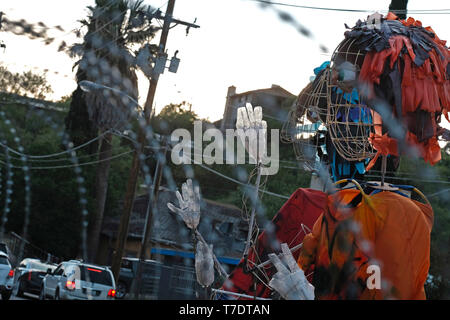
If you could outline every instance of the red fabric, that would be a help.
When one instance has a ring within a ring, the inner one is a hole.
[[[402,102],[402,116],[421,110],[430,113],[433,129],[433,136],[424,140],[412,133],[412,128],[407,125],[415,126],[414,122],[406,125],[408,130],[406,139],[406,143],[415,146],[425,161],[434,164],[441,159],[441,151],[437,143],[437,126],[435,122],[435,115],[443,114],[449,121],[450,99],[450,80],[447,75],[447,67],[450,60],[450,50],[445,46],[445,42],[436,36],[432,39],[438,48],[432,48],[429,52],[429,58],[419,67],[414,62],[416,57],[409,37],[398,35],[389,39],[390,47],[379,52],[372,51],[366,54],[360,73],[360,80],[367,84],[369,91],[368,98],[374,98],[373,86],[380,83],[380,78],[388,60],[390,68],[402,60],[404,65],[401,84]],[[387,134],[374,133],[370,138],[378,153],[398,155],[397,141],[393,139]],[[422,27],[421,22],[410,17],[406,20],[400,20],[405,26],[416,27]],[[398,18],[393,14],[389,13],[386,19],[393,20]],[[426,30],[435,33],[431,28],[427,26]]]
[[[417,153],[427,162],[433,165],[441,160],[441,150],[436,137],[428,139],[425,143],[419,142],[416,136],[408,131],[404,142],[408,145],[416,148]],[[376,158],[378,158],[379,154],[386,155],[390,154],[392,155],[399,156],[398,147],[398,141],[390,137],[386,134],[382,135],[377,135],[372,133],[369,138],[369,140],[374,147],[378,151]],[[370,170],[374,164],[372,160],[368,165],[367,170]]]
[[[274,233],[277,241],[269,236],[266,231],[262,232],[258,238],[255,249],[258,254],[251,248],[249,254],[248,260],[252,262],[259,263],[266,261],[269,253],[279,252],[281,243],[287,243],[291,248],[303,242],[305,234],[302,230],[302,224],[311,230],[315,222],[327,206],[327,194],[317,190],[300,188],[293,193],[289,199],[275,216],[272,221],[275,227]],[[239,264],[229,277],[225,282],[222,289],[228,291],[266,298],[270,296],[271,290],[268,288],[251,274],[243,272],[244,262],[242,259]],[[274,273],[274,269],[271,265],[264,269],[270,280]],[[300,249],[293,253],[294,259],[298,258]],[[254,288],[253,283],[256,283],[256,291]],[[249,262],[248,266],[253,266]],[[259,257],[260,261],[256,259]],[[263,279],[268,282],[264,277]]]

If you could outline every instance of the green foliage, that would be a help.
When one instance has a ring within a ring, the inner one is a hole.
[[[0,65],[0,91],[11,93],[34,98],[39,99],[44,99],[49,94],[54,93],[51,87],[47,81],[46,74],[36,74],[31,71],[27,71],[20,73],[15,73],[11,72],[4,66]]]
[[[35,169],[30,169],[31,197],[31,210],[28,239],[33,244],[61,258],[68,259],[78,257],[81,246],[81,215],[80,196],[73,166],[68,155],[64,155],[39,161],[33,159],[27,164]],[[26,154],[38,155],[57,153],[65,151],[60,135],[64,132],[64,113],[48,111],[44,111],[42,117],[27,106],[18,104],[2,105],[2,109],[14,127]],[[21,168],[24,164],[17,155],[10,153],[12,164],[20,168],[13,169],[13,178],[14,184],[6,230],[22,234],[25,213],[24,208],[24,177]],[[119,158],[112,160],[109,181],[110,185],[105,211],[105,216],[111,216],[116,214],[124,195],[131,159],[131,153]],[[81,166],[81,174],[85,182],[84,186],[87,190],[85,195],[88,202],[88,210],[91,215],[94,209],[95,193],[95,175],[97,155],[89,153],[87,148],[77,150],[76,155],[80,164],[91,162],[95,164]],[[16,151],[18,147],[8,127],[0,120],[0,132],[7,141],[7,145]],[[114,137],[113,142],[113,155],[119,154],[129,150],[129,146],[120,146],[120,138]],[[0,196],[0,215],[2,215],[5,201],[4,192]],[[55,131],[43,117],[51,117],[51,123],[56,124],[59,129]],[[0,155],[0,161],[6,161],[3,149]],[[5,167],[1,166],[1,174],[5,177]],[[4,179],[2,179],[2,191],[6,188]]]
[[[431,166],[422,160],[403,158],[401,162],[397,179],[405,179],[395,181],[398,183],[407,184],[415,186],[427,196],[432,206],[434,213],[434,222],[431,237],[431,262],[429,274],[433,277],[428,283],[426,287],[427,297],[431,299],[450,299],[450,271],[448,267],[450,260],[450,176],[450,156],[442,151],[442,160],[434,166]]]
[[[188,130],[192,132],[195,120],[199,120],[198,116],[192,109],[192,105],[185,101],[178,104],[170,104],[166,106],[162,109],[158,115],[152,118],[151,124],[155,131],[165,134],[169,134],[176,129],[183,128]]]

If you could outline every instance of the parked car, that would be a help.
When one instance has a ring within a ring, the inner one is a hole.
[[[10,254],[10,253],[9,249],[5,243],[0,243],[0,252],[2,252],[9,256]]]
[[[115,283],[113,275],[110,269],[106,267],[90,264],[75,260],[60,263],[54,271],[50,269],[47,273],[42,282],[40,293],[40,299],[44,300],[48,298],[68,300],[106,300],[115,298]]]
[[[117,284],[116,295],[116,299],[123,299],[130,292],[133,282],[134,278],[137,276],[137,272],[139,260],[138,258],[133,258],[127,257],[122,259],[121,270],[120,268],[119,278]],[[155,264],[162,265],[162,263],[157,261],[151,260],[145,260],[144,263],[149,264]]]
[[[43,262],[38,259],[25,258],[19,265],[15,270],[14,287],[13,292],[17,297],[22,297],[24,293],[36,294],[39,296],[43,278],[47,275],[47,270],[51,269],[53,271],[56,267],[56,265]]]
[[[14,271],[11,266],[8,255],[3,252],[0,252],[0,293],[2,297],[3,300],[9,300],[10,297],[12,292],[14,281]]]

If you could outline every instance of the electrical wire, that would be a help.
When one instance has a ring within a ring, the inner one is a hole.
[[[356,9],[330,8],[326,7],[307,6],[303,5],[291,4],[287,3],[277,2],[266,0],[251,0],[249,1],[258,2],[267,5],[273,5],[290,7],[317,10],[331,11],[346,12],[355,12],[360,13],[375,12],[375,11],[382,12],[404,13],[425,14],[450,14],[450,9],[438,9],[404,10],[378,10]]]
[[[81,166],[92,165],[111,160],[122,157],[123,156],[131,153],[135,151],[134,150],[130,150],[104,159],[88,162],[74,164],[70,165],[50,166],[43,166],[39,167],[39,166],[35,167],[29,166],[28,168],[31,170],[47,170],[58,169],[71,168]],[[23,169],[23,167],[21,166],[16,166],[12,165],[11,167],[17,169]],[[0,161],[1,164],[7,164],[1,160]]]
[[[428,198],[434,197],[441,194],[448,192],[450,192],[450,188],[449,188],[442,190],[431,194],[426,196]]]
[[[6,148],[11,152],[23,157],[26,157],[32,159],[38,159],[49,158],[69,153],[82,148],[100,139],[112,130],[107,130],[98,136],[94,138],[89,141],[78,146],[61,152],[51,154],[41,155],[30,155],[22,153],[7,146],[0,142],[0,146]]]

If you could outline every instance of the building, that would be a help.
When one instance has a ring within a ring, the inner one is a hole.
[[[226,101],[223,117],[220,126],[220,130],[233,129],[234,130],[237,116],[237,109],[246,105],[247,101],[254,106],[262,106],[264,114],[278,115],[282,104],[285,99],[294,98],[295,95],[277,85],[273,84],[270,88],[254,90],[241,93],[236,93],[236,87],[232,86],[229,87],[227,92]]]
[[[203,199],[200,222],[198,229],[208,243],[213,245],[214,251],[220,262],[230,265],[237,264],[243,253],[247,233],[248,225],[242,218],[240,209],[234,206],[223,204],[214,201]],[[178,207],[178,201],[174,192],[161,187],[158,197],[157,212],[154,212],[151,236],[152,258],[169,265],[182,263],[183,258],[193,259],[193,238],[190,231],[179,216],[168,209],[167,205],[168,201]],[[137,257],[140,249],[144,228],[148,203],[148,194],[136,198],[134,204],[133,211],[130,219],[128,235],[124,255],[128,257]],[[105,217],[102,228],[98,259],[101,264],[110,265],[119,227],[120,217]],[[150,252],[146,252],[148,257]]]

